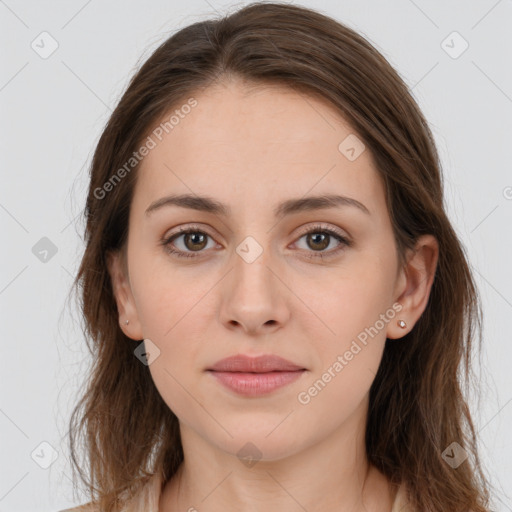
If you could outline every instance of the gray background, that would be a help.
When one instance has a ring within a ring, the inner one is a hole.
[[[87,168],[102,127],[138,66],[174,31],[217,12],[224,14],[247,2],[157,0],[152,2],[81,0],[48,2],[0,0],[0,33],[3,47],[0,66],[1,150],[0,222],[3,242],[0,270],[0,326],[2,338],[0,419],[1,445],[0,511],[54,511],[79,503],[72,493],[66,434],[69,416],[89,359],[74,302],[65,301],[83,249],[78,215],[83,207],[87,182]],[[509,321],[512,316],[511,225],[512,215],[512,176],[509,151],[512,139],[512,0],[494,0],[457,2],[414,0],[385,2],[355,0],[305,1],[301,4],[318,9],[355,28],[380,50],[406,81],[431,125],[443,161],[448,212],[467,250],[482,296],[485,319],[483,363],[480,378],[481,402],[475,394],[471,400],[482,456],[497,488],[496,510],[512,511],[512,448],[509,435],[512,425],[512,348]],[[46,51],[54,39],[59,46],[48,58],[41,58],[43,39]],[[47,469],[40,467],[52,462],[52,449],[58,457]],[[470,46],[459,55],[465,40]]]

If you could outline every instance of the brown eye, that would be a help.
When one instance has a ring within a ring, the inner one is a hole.
[[[341,251],[347,247],[351,246],[352,242],[340,232],[320,226],[315,226],[303,234],[299,239],[306,238],[306,248],[302,250],[305,252],[304,256],[308,258],[321,258],[334,257]],[[197,227],[192,226],[190,227],[181,229],[176,233],[162,240],[161,243],[167,252],[178,257],[191,258],[199,257],[203,253],[207,252],[208,239],[214,240],[211,236]],[[338,242],[338,246],[330,250],[326,250],[334,240]]]
[[[197,232],[193,232],[189,233],[183,234],[184,238],[184,243],[186,248],[195,251],[200,250],[204,248],[206,244],[206,237],[208,236],[203,233]]]
[[[166,251],[179,257],[186,257],[191,258],[196,257],[196,253],[206,252],[202,250],[207,246],[208,238],[212,238],[208,234],[198,229],[192,227],[190,228],[182,229],[177,233],[170,236],[162,241]],[[181,247],[179,243],[176,242],[181,241]]]
[[[326,258],[335,256],[344,249],[351,246],[352,242],[340,232],[320,226],[315,226],[304,233],[299,239],[305,238],[307,247],[305,256],[308,258]],[[338,246],[330,250],[324,250],[330,245],[333,240],[338,241]]]
[[[330,235],[318,232],[319,233],[310,233],[306,235],[306,239],[308,244],[312,249],[323,250],[329,245],[330,239]]]

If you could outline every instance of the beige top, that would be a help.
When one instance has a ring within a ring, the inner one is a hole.
[[[162,490],[162,474],[159,472],[152,476],[138,494],[133,497],[125,506],[121,512],[158,512],[159,502]],[[411,508],[406,504],[405,488],[403,485],[399,487],[391,512],[413,512]],[[100,512],[89,503],[76,507],[58,512]]]

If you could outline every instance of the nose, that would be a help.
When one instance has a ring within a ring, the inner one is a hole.
[[[222,322],[228,330],[239,330],[248,335],[266,335],[281,329],[285,324],[290,316],[288,301],[290,292],[285,284],[286,280],[280,273],[278,266],[269,261],[267,249],[256,260],[249,263],[236,253],[233,259],[233,267],[224,280],[221,290],[222,294],[220,316]]]

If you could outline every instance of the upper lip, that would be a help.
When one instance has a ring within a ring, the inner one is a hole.
[[[263,355],[255,357],[247,356],[243,354],[238,354],[233,356],[225,358],[216,362],[211,368],[207,368],[207,370],[233,372],[249,372],[262,373],[276,371],[293,371],[302,370],[306,369],[276,355]]]

